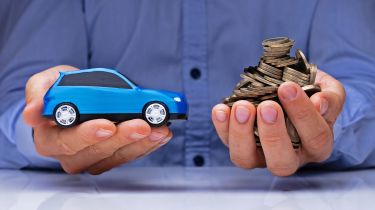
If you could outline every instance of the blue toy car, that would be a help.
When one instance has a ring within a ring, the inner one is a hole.
[[[143,119],[148,122],[151,126],[156,127],[164,125],[171,119],[187,119],[188,106],[184,95],[175,92],[145,89],[139,87],[117,71],[103,68],[97,68],[66,72],[60,72],[60,76],[44,97],[44,107],[43,116],[54,119],[57,124],[62,127],[70,127],[82,122],[93,119],[102,118],[117,122],[138,118]]]

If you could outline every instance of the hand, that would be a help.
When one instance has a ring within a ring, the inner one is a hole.
[[[297,84],[289,82],[283,83],[278,90],[278,95],[282,105],[297,130],[302,142],[300,150],[294,150],[286,129],[283,111],[280,105],[272,101],[264,101],[256,108],[250,103],[246,101],[239,101],[235,103],[231,109],[227,106],[223,104],[216,105],[212,110],[212,119],[218,134],[224,144],[228,146],[230,151],[230,157],[233,163],[239,167],[248,169],[259,167],[267,167],[274,175],[281,176],[287,176],[295,173],[298,168],[304,164],[312,162],[321,162],[327,159],[332,152],[333,146],[333,126],[338,116],[342,109],[345,98],[345,92],[343,87],[339,82],[329,75],[319,70],[316,81],[322,89],[322,91],[313,95],[310,99]],[[256,119],[262,148],[256,148],[253,132],[253,127]]]
[[[64,129],[59,127],[53,122],[41,116],[43,108],[43,97],[48,90],[59,77],[59,70],[76,70],[76,68],[69,66],[58,66],[33,75],[28,81],[26,87],[26,105],[23,114],[26,123],[33,127],[34,131],[34,139],[37,152],[41,155],[55,158],[60,161],[63,168],[67,173],[74,174],[86,171],[92,174],[99,174],[119,165],[129,162],[152,152],[168,142],[172,137],[171,131],[165,126],[157,128],[151,128],[145,121],[138,119],[123,122],[117,125],[105,119],[99,119],[88,121],[74,127]]]

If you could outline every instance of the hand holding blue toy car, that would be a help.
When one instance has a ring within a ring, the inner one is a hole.
[[[62,127],[70,127],[82,122],[94,119],[102,118],[117,122],[138,118],[143,119],[153,127],[165,125],[169,120],[176,119],[187,119],[188,106],[185,98],[183,94],[167,91],[144,89],[137,86],[127,78],[118,72],[114,70],[102,68],[96,68],[67,72],[60,72],[60,76],[44,97],[44,107],[43,116],[54,119],[57,124]]]

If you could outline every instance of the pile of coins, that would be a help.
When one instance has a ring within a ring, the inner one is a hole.
[[[262,43],[264,50],[264,52],[259,62],[258,66],[251,66],[244,69],[244,73],[241,74],[242,79],[236,86],[231,96],[224,99],[222,103],[232,106],[237,100],[247,100],[256,106],[264,100],[272,100],[279,103],[277,92],[278,87],[284,82],[289,81],[294,82],[301,86],[308,96],[310,96],[317,92],[321,91],[320,87],[314,84],[317,72],[317,66],[314,64],[310,64],[301,50],[296,50],[296,56],[291,58],[289,54],[294,44],[294,40],[284,37],[278,37],[265,40]],[[287,130],[292,142],[294,148],[299,148],[301,142],[298,133],[289,118],[285,115],[286,124]],[[257,127],[255,124],[254,131],[257,146],[261,146]]]

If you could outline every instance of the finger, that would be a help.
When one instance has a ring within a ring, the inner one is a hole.
[[[335,121],[337,117],[340,113],[343,107],[346,95],[345,90],[342,84],[334,78],[328,74],[324,72],[319,70],[317,76],[316,83],[320,85],[322,92],[317,94],[314,94],[311,98],[312,102],[318,109],[321,114],[332,127]]]
[[[120,123],[117,127],[117,133],[112,137],[106,141],[100,142],[91,146],[86,148],[73,156],[64,156],[59,158],[62,165],[65,171],[69,173],[77,173],[85,170],[92,165],[98,162],[111,156],[119,149],[125,146],[147,138],[153,141],[159,141],[159,139],[162,139],[165,132],[160,133],[158,129],[151,130],[150,126],[144,121],[139,119],[127,121]],[[161,128],[169,130],[166,126]]]
[[[226,146],[228,146],[229,123],[230,109],[227,105],[221,104],[217,104],[212,110],[212,120],[215,127],[217,133],[219,137]]]
[[[149,138],[146,138],[117,150],[113,155],[89,167],[87,171],[91,174],[99,174],[122,164],[130,162],[138,158],[143,156],[158,145],[158,144],[162,144],[168,141],[168,136],[170,136],[170,131],[166,126],[158,128],[154,128],[152,133],[156,133],[157,138],[151,137],[154,134],[151,134]]]
[[[26,106],[24,110],[23,115],[25,122],[31,126],[34,127],[46,121],[48,121],[41,115],[43,108],[44,104],[43,98],[45,94],[48,90],[59,77],[59,71],[63,71],[76,70],[77,68],[70,66],[60,65],[62,66],[57,66],[41,72],[34,75],[29,79],[26,85],[25,92],[26,102]]]
[[[250,102],[241,100],[234,103],[231,111],[230,118],[228,140],[229,149],[230,153],[230,157],[232,161],[236,166],[249,169],[250,168],[261,167],[261,162],[257,152],[253,130],[256,113],[256,109]]]
[[[299,168],[300,162],[298,157],[292,146],[291,141],[289,137],[286,129],[284,116],[281,107],[276,102],[270,101],[267,101],[260,103],[257,109],[257,120],[258,130],[265,158],[266,158],[267,167],[274,175],[281,176],[287,176],[293,174]]]
[[[85,122],[75,127],[62,129],[56,126],[50,126],[46,124],[42,126],[39,126],[34,129],[34,139],[37,151],[44,156],[71,155],[75,154],[79,151],[89,146],[97,143],[107,139],[113,135],[116,131],[116,126],[111,122],[107,120],[102,119],[98,119]]]
[[[316,84],[318,84],[321,88],[323,93],[324,92],[331,92],[337,95],[338,99],[343,103],[345,100],[345,90],[342,84],[337,80],[328,74],[322,71],[318,70],[317,76],[316,79]]]
[[[312,161],[320,162],[328,158],[332,150],[333,136],[330,128],[321,115],[316,110],[313,104],[308,97],[304,92],[297,84],[290,82],[286,82],[279,87],[278,92],[279,98],[289,117],[296,129],[301,139],[304,151],[308,153]]]
[[[317,93],[310,97],[310,99],[318,112],[319,112],[330,126],[332,128],[336,120],[342,109],[342,103],[339,97],[334,93],[327,91],[323,92],[321,92]]]
[[[146,156],[150,154],[158,149],[163,146],[167,144],[173,137],[173,134],[170,130],[166,138],[165,139],[160,141],[159,144],[158,144],[154,146],[143,155],[144,156]]]

